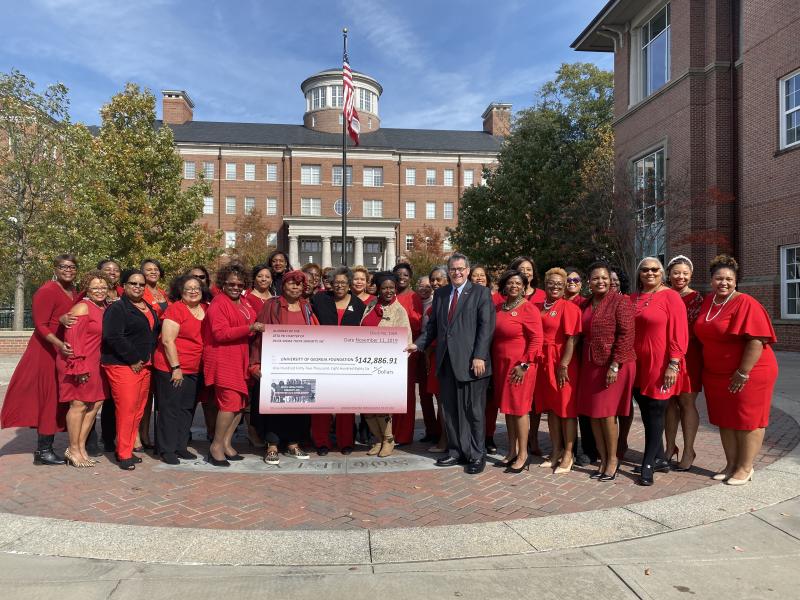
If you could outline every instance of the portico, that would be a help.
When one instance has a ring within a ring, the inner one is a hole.
[[[318,263],[323,268],[341,264],[341,219],[335,218],[308,216],[284,217],[289,245],[289,261],[295,268],[310,262]],[[376,219],[350,218],[347,224],[347,240],[346,249],[348,266],[364,265],[371,271],[378,271],[394,265],[396,260],[397,228],[400,222],[396,219]]]

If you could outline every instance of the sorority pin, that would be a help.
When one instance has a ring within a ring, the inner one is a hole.
[[[518,315],[517,311],[512,311],[511,314],[511,316],[515,316],[514,317]]]
[[[550,317],[555,317],[557,314],[557,312],[555,311],[551,311],[550,313]]]

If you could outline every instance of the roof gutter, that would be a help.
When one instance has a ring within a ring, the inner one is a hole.
[[[607,3],[578,37],[569,47],[574,49],[582,44],[594,31],[598,24],[606,18],[610,12],[614,10],[623,0],[609,0]]]

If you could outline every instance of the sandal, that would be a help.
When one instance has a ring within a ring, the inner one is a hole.
[[[120,469],[128,471],[132,471],[136,469],[134,459],[123,459],[118,461],[118,465]]]
[[[91,466],[91,463],[85,462],[74,457],[71,455],[69,448],[67,448],[64,453],[65,463],[66,465],[75,467],[80,468]]]

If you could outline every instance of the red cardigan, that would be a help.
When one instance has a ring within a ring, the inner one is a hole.
[[[226,294],[222,293],[214,297],[210,304],[203,322],[203,338],[205,345],[203,355],[203,368],[206,386],[215,385],[242,393],[247,395],[248,363],[249,356],[248,345],[251,334],[249,327],[255,320],[255,313],[247,303],[241,300],[237,306]]]
[[[594,310],[592,317],[590,335],[583,342],[589,345],[589,355],[592,362],[599,366],[605,366],[613,362],[620,364],[635,361],[636,357],[634,348],[635,334],[635,311],[633,305],[627,296],[609,292]],[[591,306],[591,296],[582,303],[583,311]]]

